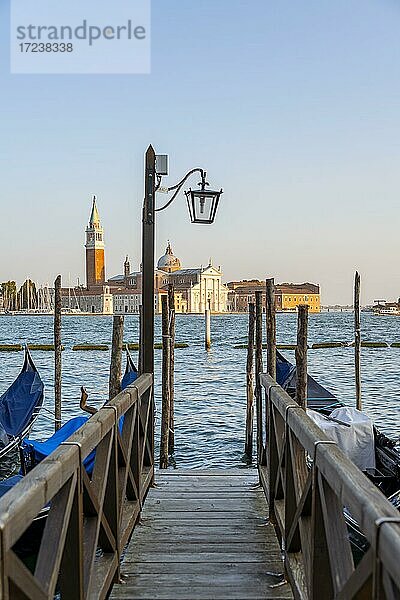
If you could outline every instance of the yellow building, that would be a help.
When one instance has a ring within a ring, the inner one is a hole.
[[[297,284],[285,284],[287,283],[277,285],[275,294],[276,300],[276,309],[279,311],[295,311],[299,305],[308,305],[311,313],[320,313],[320,291],[319,286],[311,283]]]

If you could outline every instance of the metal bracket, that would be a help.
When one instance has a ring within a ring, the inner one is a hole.
[[[313,463],[315,466],[316,460],[317,450],[319,445],[333,445],[337,446],[337,444],[335,441],[331,440],[320,440],[314,443]]]
[[[266,392],[267,396],[267,398],[266,398],[269,403],[271,403],[271,390],[274,388],[278,388],[282,387],[278,384],[272,384],[267,387],[269,388],[264,388]],[[264,387],[263,385],[262,387]]]
[[[299,405],[290,405],[285,408],[285,424],[287,425],[288,414],[289,410],[294,409],[299,409],[303,411],[304,411],[303,407],[302,407]]]
[[[83,488],[82,487],[83,483],[82,478],[82,470],[83,466],[82,453],[82,448],[81,443],[77,442],[71,442],[65,441],[60,444],[60,446],[73,446],[78,447],[79,455],[79,476],[77,484],[79,486],[78,489],[81,494]]]
[[[78,447],[79,452],[79,456],[80,464],[82,464],[82,447],[81,443],[77,442],[67,441],[60,443],[60,446],[74,446]]]
[[[288,414],[291,409],[297,410],[299,409],[303,411],[304,410],[301,406],[297,405],[288,405],[290,406],[286,406],[285,411],[284,424],[285,428],[284,431],[283,448],[283,452],[285,452],[286,445],[288,437],[288,431],[289,427],[288,422]]]
[[[118,419],[118,410],[116,406],[112,405],[106,405],[102,407],[102,409],[106,409],[113,410],[115,419],[114,423],[116,426]]]

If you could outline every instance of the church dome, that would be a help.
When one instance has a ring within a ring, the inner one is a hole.
[[[160,257],[157,264],[157,268],[166,272],[171,272],[176,271],[181,269],[181,264],[180,260],[174,256],[171,246],[169,241],[164,255]]]

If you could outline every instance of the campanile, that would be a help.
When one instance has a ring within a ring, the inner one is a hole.
[[[105,281],[105,262],[104,239],[104,232],[102,227],[96,202],[96,196],[93,196],[92,208],[88,226],[86,229],[86,285],[88,289],[98,286],[104,285]]]

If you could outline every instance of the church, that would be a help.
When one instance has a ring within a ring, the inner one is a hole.
[[[86,286],[79,286],[72,290],[63,288],[63,309],[75,308],[85,313],[102,314],[138,314],[142,299],[142,271],[131,271],[130,260],[126,257],[122,274],[106,279],[104,233],[95,196],[94,195],[88,225],[86,229],[85,257],[86,273]],[[155,314],[161,314],[161,297],[167,293],[169,283],[173,284],[175,292],[175,310],[179,313],[203,314],[208,307],[214,313],[227,313],[229,288],[222,283],[222,271],[220,266],[213,266],[211,258],[205,267],[183,269],[180,259],[174,255],[170,242],[168,242],[165,254],[159,258],[154,274],[155,296]]]

